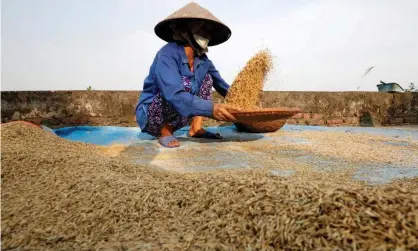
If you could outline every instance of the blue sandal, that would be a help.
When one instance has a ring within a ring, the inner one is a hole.
[[[175,148],[180,146],[169,146],[168,144],[174,141],[178,141],[179,140],[172,135],[168,136],[167,136],[159,138],[158,142],[163,146],[167,148]]]
[[[223,137],[218,133],[213,133],[209,131],[205,131],[205,133],[203,134],[197,135],[192,137],[194,138],[198,138],[215,139],[223,139]]]

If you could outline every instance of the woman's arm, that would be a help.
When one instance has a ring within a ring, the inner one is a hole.
[[[156,68],[155,69],[156,82],[163,96],[168,103],[173,106],[178,113],[184,117],[197,116],[212,117],[213,113],[213,102],[210,100],[205,100],[186,91],[185,91],[176,61],[172,56],[162,54],[157,56]]]
[[[209,68],[208,73],[212,76],[213,80],[213,86],[218,93],[224,97],[225,97],[230,87],[221,76],[220,74],[213,64],[211,60],[208,60],[209,64]]]

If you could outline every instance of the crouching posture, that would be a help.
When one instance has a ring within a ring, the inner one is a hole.
[[[230,29],[222,23],[209,12],[195,3],[190,3],[155,26],[156,35],[168,43],[161,48],[156,55],[150,69],[149,75],[145,79],[143,89],[136,108],[136,120],[142,131],[159,138],[159,143],[166,147],[179,147],[179,141],[173,136],[174,132],[190,124],[189,136],[218,139],[222,138],[219,134],[215,134],[205,130],[202,126],[203,117],[213,118],[220,121],[236,121],[230,112],[238,109],[225,104],[214,104],[212,100],[212,87],[225,98],[230,86],[224,81],[212,62],[207,56],[208,46],[213,46],[227,41],[231,34]]]

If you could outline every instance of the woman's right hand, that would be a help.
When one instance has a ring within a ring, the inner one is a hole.
[[[242,110],[234,106],[227,104],[214,104],[213,111],[213,118],[219,121],[223,121],[236,122],[236,118],[229,112],[231,111],[238,111]]]

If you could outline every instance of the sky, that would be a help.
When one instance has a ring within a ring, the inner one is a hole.
[[[405,88],[412,82],[418,83],[418,0],[281,0],[197,0],[196,2],[208,10],[230,27],[233,36],[225,43],[209,48],[208,55],[225,80],[231,84],[238,73],[258,50],[269,48],[276,60],[263,90],[290,91],[356,91],[360,84],[360,91],[376,91],[380,80],[387,82],[396,82]],[[1,0],[1,90],[85,90],[90,86],[96,90],[142,90],[143,81],[157,52],[165,43],[154,34],[154,25],[191,1],[184,0]],[[372,66],[375,67],[361,80],[365,70]]]

